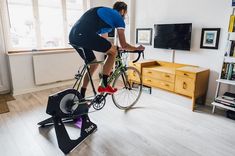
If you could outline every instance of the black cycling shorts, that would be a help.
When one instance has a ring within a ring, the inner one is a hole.
[[[96,33],[86,32],[71,32],[69,38],[70,43],[74,44],[75,45],[83,48],[84,49],[85,57],[83,53],[83,52],[76,47],[74,47],[77,51],[81,57],[89,63],[95,60],[96,58],[96,57],[93,51],[94,50],[98,52],[102,52],[104,53],[108,51],[112,46],[112,44],[107,40]]]

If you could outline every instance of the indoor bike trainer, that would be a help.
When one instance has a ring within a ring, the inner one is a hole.
[[[75,108],[77,109],[71,108],[70,109],[70,105],[74,107],[73,102],[78,99],[82,99],[80,93],[76,91],[78,90],[73,89],[69,89],[65,90],[49,96],[48,103],[46,111],[46,113],[53,116],[37,124],[41,126],[42,127],[53,125],[55,129],[57,140],[59,147],[64,154],[67,154],[77,146],[89,136],[94,132],[97,130],[97,125],[90,121],[88,114],[88,105],[85,103],[80,105]],[[71,140],[65,127],[64,123],[74,123],[79,116],[80,116],[82,122],[80,136],[79,138],[75,140]]]

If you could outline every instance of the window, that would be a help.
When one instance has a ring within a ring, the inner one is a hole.
[[[62,6],[61,1],[59,0],[38,0],[39,16],[40,25],[41,39],[41,44],[42,48],[59,47],[63,47],[65,46],[64,42],[63,25]]]
[[[70,0],[66,1],[66,3],[67,17],[68,31],[69,33],[74,23],[74,21],[75,21],[82,16],[83,12],[84,12],[83,5],[82,1],[80,0]]]
[[[69,47],[68,43],[68,35],[73,25],[81,16],[84,12],[86,8],[84,8],[86,0],[7,0],[9,17],[10,28],[9,33],[10,38],[9,49],[12,50],[26,50],[39,49],[62,48]]]
[[[10,19],[10,36],[11,48],[15,48],[13,49],[20,48],[32,48],[36,47],[36,41],[35,30],[33,13],[32,2],[31,0],[8,0],[8,7]]]

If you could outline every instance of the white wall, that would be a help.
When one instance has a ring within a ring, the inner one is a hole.
[[[68,81],[54,83],[42,85],[36,85],[35,81],[34,70],[33,61],[33,57],[34,55],[38,55],[37,53],[33,53],[27,52],[28,53],[18,54],[9,54],[10,74],[11,72],[12,82],[12,92],[14,95],[26,93],[44,89],[60,86],[67,84],[71,84],[71,88],[74,81]],[[68,61],[64,61],[64,67],[69,67],[65,69],[61,69],[55,68],[56,71],[57,69],[57,73],[60,72],[63,74],[63,72],[68,73],[72,73],[69,80],[73,79],[74,76],[81,65],[83,65],[83,62],[76,52],[66,52],[62,53],[63,52],[56,54],[57,55],[54,59],[61,59],[61,57],[63,57]],[[49,59],[51,56],[55,56],[56,55],[54,53],[46,53],[44,54],[39,54],[42,55],[47,56],[47,54]],[[52,64],[58,61],[54,60],[56,61],[51,60]],[[46,77],[49,73],[44,72],[45,76]],[[45,69],[48,65],[49,64],[45,64]],[[72,68],[68,68],[72,66],[74,67]]]
[[[207,98],[211,99],[214,97],[216,88],[216,80],[220,71],[226,42],[228,25],[229,21],[229,17],[232,11],[231,4],[231,0],[136,0],[136,17],[135,15],[136,28],[153,28],[154,24],[177,23],[192,23],[193,26],[191,48],[191,51],[176,51],[175,58],[175,63],[182,63],[196,65],[207,68],[211,69],[210,76],[209,87],[208,91]],[[201,28],[221,28],[220,42],[218,50],[200,49]],[[148,58],[167,61],[171,61],[172,57],[172,51],[170,50],[155,49],[153,46],[147,46],[145,53],[146,58]]]

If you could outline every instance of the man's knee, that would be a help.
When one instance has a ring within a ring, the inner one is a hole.
[[[115,57],[117,56],[117,47],[115,46],[113,46],[105,53],[110,56]]]
[[[99,64],[97,63],[95,63],[90,66],[92,71],[94,71],[98,68]],[[95,60],[91,62],[94,62],[98,60],[95,59]]]

